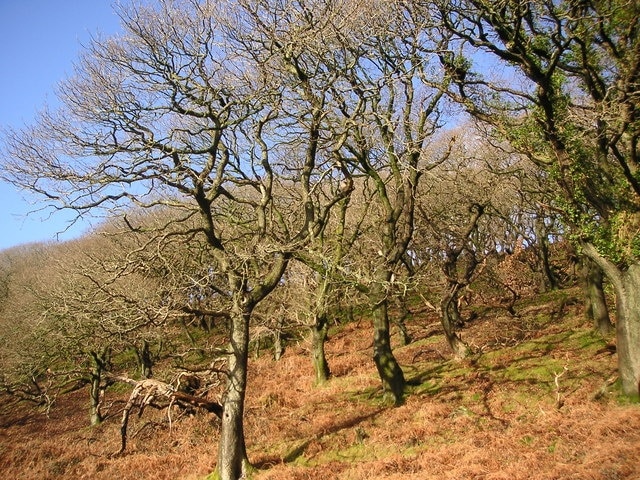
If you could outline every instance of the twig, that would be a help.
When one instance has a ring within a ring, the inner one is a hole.
[[[555,373],[554,371],[554,381],[556,388],[556,408],[559,409],[563,406],[564,402],[565,401],[561,398],[560,389],[559,379],[568,371],[568,368],[565,364],[563,371],[560,373]]]

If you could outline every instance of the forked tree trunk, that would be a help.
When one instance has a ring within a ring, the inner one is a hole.
[[[328,326],[326,313],[322,312],[317,314],[314,323],[311,328],[312,350],[312,359],[315,376],[315,383],[319,385],[327,381],[330,376],[330,369],[326,359],[325,348]]]
[[[392,351],[390,339],[390,334],[388,310],[388,300],[384,290],[383,283],[377,282],[376,286],[372,292],[372,300],[374,300],[372,311],[372,315],[374,331],[374,360],[386,394],[391,394],[395,405],[400,405],[403,401],[403,396],[406,383],[403,372]]]
[[[640,392],[640,263],[634,263],[625,270],[621,270],[614,264],[601,256],[591,244],[586,244],[582,247],[585,253],[600,266],[613,285],[616,295],[616,346],[618,357],[618,369],[623,391],[626,395],[637,396]]]
[[[245,477],[251,468],[246,451],[243,422],[245,394],[246,390],[249,343],[249,324],[251,313],[251,307],[244,306],[242,296],[237,294],[230,321],[230,353],[228,357],[228,383],[224,398],[217,469],[220,480],[237,480]]]
[[[217,478],[224,480],[235,480],[247,478],[252,468],[247,456],[244,432],[244,408],[247,379],[249,348],[249,330],[251,315],[255,306],[269,295],[279,282],[287,266],[290,257],[286,255],[274,256],[274,262],[268,275],[250,289],[246,278],[230,270],[227,274],[233,295],[229,321],[230,336],[227,370],[227,383],[222,410],[221,428],[218,451]],[[221,254],[221,263],[226,264],[228,259]]]
[[[594,329],[598,331],[604,336],[608,335],[614,328],[610,318],[603,287],[603,273],[600,267],[588,257],[582,257],[582,272],[584,285],[585,305],[585,315],[587,319],[593,322]]]

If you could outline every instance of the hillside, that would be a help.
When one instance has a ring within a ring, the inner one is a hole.
[[[435,316],[428,312],[414,315],[408,326],[415,341],[411,345],[394,350],[411,385],[405,404],[395,409],[382,404],[378,378],[371,357],[371,333],[367,320],[333,327],[326,350],[334,377],[323,387],[314,387],[307,345],[303,342],[289,346],[281,360],[275,363],[268,354],[252,360],[245,425],[249,458],[259,469],[253,477],[258,480],[327,479],[633,479],[640,478],[640,407],[619,397],[615,388],[616,357],[607,341],[600,339],[583,320],[578,290],[565,290],[522,301],[515,306],[519,316],[513,318],[500,309],[486,308],[461,332],[480,354],[465,362],[452,362]],[[175,412],[170,430],[165,412],[148,409],[141,418],[131,416],[129,450],[119,458],[110,456],[119,446],[120,411],[129,391],[122,386],[108,393],[108,401],[114,401],[108,420],[98,428],[88,428],[87,393],[83,390],[61,397],[48,416],[14,404],[0,409],[0,469],[4,478],[21,479],[85,478],[90,479],[204,479],[215,467],[218,420],[209,413],[180,418]]]

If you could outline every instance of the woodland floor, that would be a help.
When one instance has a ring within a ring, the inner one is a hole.
[[[367,321],[334,327],[326,350],[334,376],[325,386],[314,388],[307,343],[291,344],[280,361],[274,362],[268,354],[252,360],[245,423],[249,459],[260,469],[254,475],[255,480],[320,479],[506,479],[640,479],[640,405],[621,399],[614,387],[604,388],[616,375],[616,356],[583,319],[577,290],[566,290],[527,300],[516,306],[519,316],[513,318],[500,309],[486,309],[462,331],[463,338],[481,352],[468,361],[452,362],[433,313],[416,314],[409,324],[414,343],[394,350],[411,385],[404,405],[394,409],[384,404],[372,357],[371,330]],[[147,408],[142,418],[132,417],[129,425],[130,437],[127,453],[116,458],[109,455],[119,449],[119,418],[128,391],[107,394],[113,403],[111,415],[99,428],[88,428],[87,392],[83,390],[59,398],[49,417],[20,405],[0,409],[0,473],[2,479],[204,479],[215,467],[219,423],[210,413],[174,419],[170,431],[166,413]]]

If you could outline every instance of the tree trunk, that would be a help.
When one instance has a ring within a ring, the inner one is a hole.
[[[328,380],[330,376],[330,369],[326,358],[325,345],[328,334],[328,317],[327,306],[331,289],[331,285],[329,279],[330,272],[325,272],[324,274],[316,273],[317,286],[315,290],[315,303],[313,311],[313,317],[314,321],[311,327],[312,355],[312,360],[315,376],[315,381],[316,385],[320,385]],[[336,253],[337,258],[341,257],[342,253]]]
[[[327,381],[330,376],[330,370],[325,353],[325,344],[327,336],[327,331],[328,327],[326,313],[317,313],[314,324],[311,328],[312,346],[312,358],[315,375],[315,383],[319,385]]]
[[[400,296],[396,296],[395,298],[398,311],[398,316],[395,322],[399,329],[400,339],[401,345],[406,346],[410,344],[412,340],[410,335],[406,326],[406,319],[410,316],[410,312],[406,304],[406,299]]]
[[[604,336],[608,335],[614,328],[611,322],[603,288],[603,273],[600,267],[587,257],[582,257],[582,269],[584,285],[585,301],[585,315],[587,319],[593,322],[594,329],[598,331]]]
[[[102,375],[106,369],[109,361],[110,351],[108,348],[104,348],[101,352],[91,351],[90,354],[93,364],[90,374],[90,425],[93,426],[99,425],[103,420],[101,410],[103,389],[101,385]]]
[[[286,337],[284,330],[285,321],[282,316],[279,316],[275,322],[273,330],[273,350],[274,360],[279,361],[283,356],[285,351]]]
[[[102,391],[100,386],[101,380],[101,370],[98,368],[94,368],[91,373],[90,396],[91,405],[90,410],[90,422],[91,426],[97,426],[102,422],[103,418],[100,410],[101,402],[101,393]]]
[[[150,348],[149,341],[143,340],[142,349],[134,348],[140,370],[140,374],[142,378],[151,378],[153,374],[152,367],[153,369],[153,361]]]
[[[274,333],[274,360],[279,361],[284,353],[284,341],[282,333],[280,326],[277,326],[276,330]]]
[[[290,258],[288,254],[275,255],[269,274],[250,288],[246,277],[231,270],[227,271],[229,285],[233,295],[229,321],[230,339],[227,369],[227,385],[224,398],[218,452],[217,474],[221,480],[236,480],[247,477],[252,468],[247,456],[244,433],[244,406],[247,382],[249,347],[249,330],[251,315],[254,307],[269,295],[281,280]],[[219,258],[224,266],[228,266],[228,258],[218,250]]]
[[[624,394],[631,396],[639,396],[640,390],[640,263],[635,263],[631,265],[624,271],[608,260],[602,257],[591,244],[584,244],[583,249],[584,253],[597,263],[611,282],[616,294],[616,348],[618,356],[618,370]]]
[[[464,323],[461,316],[459,306],[458,308],[459,300],[458,289],[456,289],[448,301],[448,305],[447,312],[449,320],[450,325],[455,328],[462,328],[464,325]]]
[[[470,350],[468,346],[455,331],[455,323],[456,319],[459,320],[459,314],[457,315],[457,310],[453,310],[456,314],[452,315],[452,309],[455,305],[454,298],[455,300],[458,286],[452,286],[442,299],[441,304],[441,321],[447,342],[451,349],[456,359],[464,359],[470,354]]]
[[[385,391],[387,394],[391,394],[395,405],[400,405],[403,401],[403,395],[405,387],[405,380],[403,372],[394,356],[391,348],[389,322],[388,309],[388,300],[382,283],[378,282],[372,295],[372,299],[376,300],[372,309],[372,314],[374,330],[374,355],[373,357]]]
[[[549,241],[547,233],[547,228],[542,218],[538,217],[535,223],[535,232],[537,241],[539,265],[542,273],[542,277],[541,292],[558,289],[558,280],[552,269],[549,251]]]
[[[629,267],[627,271],[622,273],[620,291],[616,290],[616,303],[617,309],[616,328],[618,363],[618,367],[624,393],[631,396],[637,396],[640,392],[640,284],[640,264],[634,264]]]
[[[252,309],[245,306],[246,300],[242,295],[236,295],[230,321],[230,353],[228,359],[228,382],[224,400],[221,430],[219,444],[218,467],[217,467],[220,480],[237,480],[244,477],[251,468],[246,451],[243,423],[248,361],[249,339],[249,323]]]

